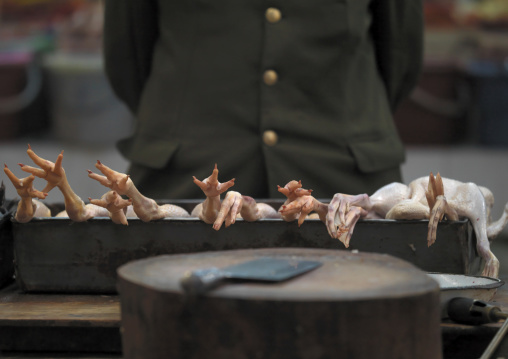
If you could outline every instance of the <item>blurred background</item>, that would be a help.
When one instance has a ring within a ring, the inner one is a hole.
[[[97,159],[119,171],[127,170],[127,163],[115,149],[115,142],[132,132],[134,121],[124,105],[114,97],[104,75],[101,56],[103,9],[100,0],[0,0],[0,160],[11,168],[20,177],[24,176],[16,163],[32,163],[26,154],[27,143],[40,155],[52,161],[65,149],[64,166],[74,191],[85,200],[89,197],[98,198],[104,193],[103,187],[88,178],[86,170],[93,169]],[[425,65],[419,85],[396,113],[396,122],[407,149],[407,160],[403,167],[405,183],[432,172],[463,181],[471,181],[491,189],[496,199],[493,217],[499,218],[508,200],[508,0],[425,0]],[[2,172],[0,178],[7,186],[7,198],[14,198],[16,193]],[[58,191],[52,191],[47,202],[62,202],[62,197]],[[36,187],[42,190],[43,182],[36,182]]]

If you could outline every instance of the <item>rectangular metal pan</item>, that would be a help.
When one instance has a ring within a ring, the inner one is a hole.
[[[300,228],[296,222],[287,222],[277,219],[268,219],[251,222],[239,220],[232,226],[215,231],[212,226],[197,219],[164,219],[146,223],[136,219],[129,219],[129,226],[116,225],[108,218],[95,218],[83,223],[73,222],[66,218],[35,218],[31,222],[23,224],[12,221],[16,277],[17,282],[23,291],[32,292],[94,293],[116,293],[116,268],[130,261],[162,254],[172,254],[234,249],[280,247],[297,247],[345,250],[344,245],[329,236],[324,224],[318,220],[306,220]],[[349,250],[384,253],[406,260],[426,271],[476,275],[480,275],[483,261],[476,252],[476,241],[469,221],[443,222],[438,226],[436,243],[428,249],[426,240],[428,220],[397,221],[389,220],[361,220],[356,226]],[[191,207],[196,203],[191,200]]]

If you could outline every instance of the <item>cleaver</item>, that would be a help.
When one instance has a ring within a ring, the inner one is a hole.
[[[261,258],[222,268],[213,267],[209,268],[186,272],[179,282],[186,294],[195,295],[204,294],[209,290],[225,282],[233,280],[258,281],[267,282],[280,282],[302,274],[314,269],[322,265],[321,261],[299,260],[284,258],[261,257]]]

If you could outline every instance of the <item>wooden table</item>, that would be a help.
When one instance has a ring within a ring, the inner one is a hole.
[[[120,304],[119,297],[114,295],[27,294],[22,293],[14,284],[0,291],[0,349],[3,359],[36,359],[60,358],[77,359],[121,359]],[[479,358],[501,325],[497,323],[475,326],[462,325],[451,322],[443,322],[441,326],[442,332],[444,359],[459,359]],[[492,302],[508,313],[508,288],[502,287],[496,294]],[[508,358],[508,339],[500,345],[496,358],[502,355]]]
[[[22,352],[46,352],[99,353],[108,355],[113,358],[121,357],[120,312],[119,296],[46,294],[24,294],[14,284],[0,291],[0,349],[3,354],[2,358],[17,357],[9,353]]]

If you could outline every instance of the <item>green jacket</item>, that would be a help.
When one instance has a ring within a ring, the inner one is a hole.
[[[203,197],[191,176],[203,179],[210,175],[215,163],[219,164],[219,181],[236,178],[235,190],[256,198],[281,197],[276,188],[293,179],[302,180],[304,187],[314,189],[315,197],[328,198],[335,193],[371,193],[386,183],[400,180],[400,165],[404,160],[404,149],[392,119],[393,110],[415,85],[421,67],[423,27],[421,0],[185,0],[106,0],[104,48],[106,71],[113,89],[138,118],[135,135],[119,143],[120,152],[131,161],[131,176],[142,193],[153,198],[188,198]],[[275,8],[275,18],[267,18],[267,7]],[[265,135],[266,130],[276,135],[276,139]]]

